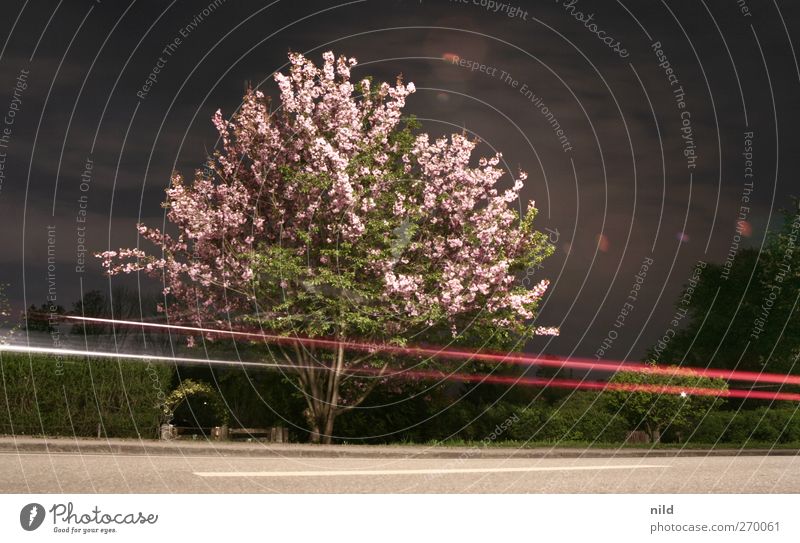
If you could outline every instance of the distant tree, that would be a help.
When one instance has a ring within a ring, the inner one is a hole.
[[[99,290],[92,290],[85,292],[82,298],[73,303],[71,313],[78,316],[94,318],[135,321],[145,320],[150,321],[158,315],[157,308],[159,297],[154,293],[140,292],[119,284],[113,288],[110,296]],[[80,321],[72,325],[72,333],[92,335],[110,335],[112,331],[112,324],[87,321]],[[113,331],[117,338],[121,339],[133,334],[140,336],[144,335],[151,336],[152,330],[124,325],[114,325]]]
[[[160,249],[155,257],[135,248],[102,253],[106,269],[112,274],[143,270],[166,280],[165,289],[176,300],[168,309],[171,317],[203,325],[224,326],[247,324],[284,335],[327,336],[340,342],[333,351],[288,345],[275,348],[281,362],[290,365],[308,404],[307,416],[312,440],[330,442],[336,417],[358,406],[375,386],[388,361],[384,355],[348,352],[343,342],[354,340],[403,344],[413,338],[447,342],[491,340],[490,346],[515,344],[537,333],[554,333],[552,329],[532,326],[538,304],[549,283],[543,281],[530,290],[519,285],[517,273],[537,265],[553,251],[545,235],[533,229],[534,206],[521,215],[509,204],[518,198],[526,174],[521,172],[506,191],[497,186],[504,172],[499,166],[500,156],[473,160],[476,143],[459,134],[433,141],[427,134],[413,135],[414,123],[402,122],[401,113],[414,84],[373,85],[369,78],[354,84],[349,75],[356,61],[327,52],[321,68],[299,54],[290,54],[290,72],[274,76],[281,92],[281,106],[275,110],[260,91],[248,90],[237,114],[228,122],[219,111],[213,117],[223,145],[189,183],[175,173],[165,206],[178,237],[141,225],[138,231]],[[358,379],[358,370],[371,372]]]
[[[698,388],[727,390],[726,381],[719,379],[712,379],[698,375],[673,376],[650,372],[617,372],[609,382],[633,385],[655,385],[659,386],[685,388],[686,394],[678,394],[666,392],[639,392],[607,390],[603,394],[608,409],[619,416],[627,422],[631,430],[642,428],[653,443],[659,442],[661,435],[667,427],[679,431],[688,429],[708,412],[723,401],[720,397],[692,394],[691,389]]]
[[[72,312],[77,316],[96,318],[110,318],[110,313],[106,297],[100,290],[91,290],[84,293],[83,297],[79,300],[73,303]],[[108,327],[106,324],[87,322],[79,322],[72,325],[72,333],[94,335],[107,333]]]
[[[66,313],[65,309],[60,305],[54,304],[48,302],[38,305],[32,304],[25,313],[21,315],[20,324],[20,328],[24,330],[31,331],[52,333],[56,330],[60,317]]]
[[[686,284],[677,305],[677,310],[685,315],[676,334],[667,341],[658,342],[648,351],[648,358],[660,362],[700,366],[720,367],[754,371],[785,372],[800,373],[797,357],[800,353],[800,250],[797,243],[800,236],[800,211],[785,212],[782,228],[768,234],[764,249],[741,248],[724,264],[709,264],[702,270],[696,285]]]

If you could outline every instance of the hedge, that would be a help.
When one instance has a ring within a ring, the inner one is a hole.
[[[99,424],[101,435],[105,437],[156,437],[162,414],[163,401],[172,383],[173,369],[167,366],[154,364],[146,360],[121,362],[114,360],[15,354],[3,353],[0,357],[0,433],[22,435],[97,436]]]
[[[726,443],[743,444],[749,441],[769,444],[800,443],[800,410],[788,407],[762,407],[753,410],[731,411],[712,411],[698,424],[692,435],[687,435],[688,442],[696,443]]]
[[[582,405],[572,407],[568,403],[557,408],[546,406],[533,406],[521,411],[519,416],[520,420],[511,428],[510,438],[521,441],[550,442],[579,441],[586,442],[621,442],[625,440],[627,432],[627,427],[622,419],[611,414],[599,406],[588,408]]]

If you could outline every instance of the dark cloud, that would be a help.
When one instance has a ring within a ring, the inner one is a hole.
[[[53,2],[4,2],[3,36],[9,37],[0,65],[0,113],[7,110],[20,69],[31,71],[9,147],[0,201],[4,234],[1,281],[10,282],[13,301],[20,304],[24,274],[28,301],[43,299],[46,285],[41,278],[46,250],[46,225],[54,221],[58,228],[59,294],[67,301],[77,297],[78,277],[70,268],[81,178],[88,157],[93,163],[89,199],[88,241],[92,251],[135,242],[134,224],[142,217],[160,224],[160,204],[173,167],[190,174],[216,142],[209,119],[214,110],[235,111],[247,81],[276,95],[272,74],[285,67],[288,50],[307,52],[317,58],[328,48],[360,59],[356,74],[391,80],[400,72],[420,89],[408,102],[408,111],[420,116],[433,133],[468,130],[485,141],[481,151],[502,150],[509,169],[529,171],[523,206],[534,199],[540,211],[539,226],[558,232],[557,253],[535,277],[551,277],[554,283],[541,316],[543,323],[562,325],[562,336],[548,344],[540,339],[531,347],[561,354],[592,355],[609,330],[645,257],[655,260],[633,314],[607,356],[637,358],[666,328],[676,295],[698,259],[721,261],[731,245],[743,187],[743,132],[755,133],[756,182],[748,221],[754,226],[750,244],[759,245],[768,225],[796,188],[797,153],[793,150],[800,80],[793,48],[799,11],[794,2],[748,2],[752,15],[742,15],[736,4],[692,1],[639,4],[582,0],[574,5],[602,31],[620,41],[630,55],[622,59],[558,2],[517,2],[525,17],[490,12],[473,1],[280,2],[269,4],[205,0],[193,2]],[[688,169],[675,94],[652,48],[659,40],[684,91],[698,157],[695,169]],[[182,38],[149,88],[146,79],[175,38]],[[95,261],[82,277],[85,285],[107,286]],[[497,69],[492,75],[453,64],[454,56]],[[565,153],[550,121],[555,118],[573,149]],[[521,91],[523,84],[542,101],[536,104]]]

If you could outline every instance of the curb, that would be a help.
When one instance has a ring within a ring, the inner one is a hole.
[[[202,442],[161,442],[157,441],[38,439],[34,438],[0,439],[0,453],[76,454],[97,455],[252,457],[265,458],[349,458],[444,459],[505,459],[509,458],[532,459],[561,458],[658,458],[681,457],[800,456],[800,450],[792,449],[586,449],[544,448],[526,449],[430,446],[432,447],[410,447],[359,445],[249,444]]]

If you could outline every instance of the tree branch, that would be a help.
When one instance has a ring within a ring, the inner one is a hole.
[[[358,399],[346,406],[338,407],[336,413],[338,415],[351,410],[359,406],[379,383],[380,379],[386,371],[388,367],[388,362],[382,368]]]

